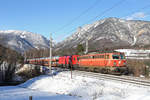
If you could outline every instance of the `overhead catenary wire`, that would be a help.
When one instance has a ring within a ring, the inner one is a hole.
[[[101,17],[106,13],[117,7],[121,4],[127,0],[120,0],[120,1],[116,3],[110,7],[99,14],[93,18],[89,20],[81,25],[79,26],[82,26],[94,20],[99,17]],[[71,32],[73,31],[77,29],[75,28],[73,28],[72,30],[71,28]],[[62,38],[62,34],[60,37]],[[70,31],[68,32],[65,33],[69,33]],[[59,37],[58,36],[58,38],[59,38]]]
[[[105,10],[104,11],[93,18],[89,20],[85,23],[84,23],[81,25],[79,26],[82,26],[89,23],[90,22],[94,20],[99,17],[101,17],[106,13],[113,9],[114,8],[118,6],[125,1],[127,0],[122,0],[118,2],[111,7]],[[138,12],[144,9],[146,9],[150,7],[150,4],[149,4],[147,5],[146,5],[143,7],[137,10],[132,11],[124,15],[124,16],[127,15]],[[78,28],[74,28],[70,31],[65,33],[70,33],[76,30]]]
[[[62,30],[66,27],[72,25],[73,23],[74,22],[80,18],[82,16],[95,7],[96,7],[97,4],[101,1],[103,0],[96,0],[93,4],[82,12],[77,16],[74,18],[69,22],[63,26],[61,27],[56,31],[54,33]]]
[[[87,21],[86,23],[88,23],[98,18],[99,17],[101,17],[108,12],[122,4],[122,3],[126,1],[127,0],[120,0],[120,1],[116,3],[109,8],[105,10],[104,11],[93,18]]]
[[[103,0],[97,0],[92,4],[94,5],[92,5],[85,10],[73,19],[69,22],[57,30],[58,31],[52,32],[54,33],[58,32],[62,30],[66,27],[72,25],[73,23],[74,22],[80,18],[82,16],[95,7],[96,7],[97,4],[101,1]],[[64,36],[64,34],[62,34],[57,37],[55,38],[59,38],[57,39],[64,37],[62,38],[69,36],[67,35]],[[70,33],[76,30],[76,28],[73,29],[66,33]]]

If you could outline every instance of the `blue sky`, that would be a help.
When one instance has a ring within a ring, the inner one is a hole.
[[[58,42],[62,40],[66,37],[72,34],[75,30],[77,28],[86,24],[90,24],[97,20],[104,19],[104,18],[113,17],[122,18],[130,20],[145,20],[150,21],[150,1],[148,0],[0,0],[0,30],[23,30],[32,32],[40,34],[48,38],[50,33],[52,33],[53,39]],[[118,4],[120,5],[114,7],[111,10],[107,11],[106,10],[112,7],[112,6],[120,1],[124,1]],[[105,11],[106,11],[103,15],[101,14]],[[97,18],[94,17],[97,16]]]

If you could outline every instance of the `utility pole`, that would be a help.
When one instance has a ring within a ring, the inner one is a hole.
[[[86,40],[86,49],[85,54],[89,53],[88,52],[88,37]]]
[[[50,49],[49,53],[50,52],[49,58],[49,62],[50,74],[52,71],[51,72],[52,62],[52,34],[50,32]]]
[[[86,37],[86,51],[84,53],[87,54],[88,53],[88,45],[90,45],[88,44],[89,41],[92,38],[92,36],[89,36],[90,35],[90,32],[88,32],[88,31],[84,30],[85,32],[87,32],[88,34],[86,34],[87,37]],[[88,34],[89,34],[89,35]]]
[[[85,54],[89,53],[88,52],[88,50],[89,46],[88,48],[89,43],[88,45],[89,40],[93,37],[87,36],[86,41],[86,49]]]
[[[27,60],[26,53],[27,52],[24,52],[24,62],[25,64]]]

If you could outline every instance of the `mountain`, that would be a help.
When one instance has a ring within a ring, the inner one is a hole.
[[[82,44],[85,45],[85,42],[87,38],[89,41],[89,48],[99,49],[104,48],[124,47],[131,47],[137,45],[137,46],[141,46],[150,45],[150,23],[149,21],[131,20],[127,20],[116,18],[108,18],[101,20],[97,21],[92,24],[89,24],[78,28],[76,32],[69,37],[64,40],[56,45],[56,50],[64,49],[69,48],[75,48],[78,44]]]
[[[44,37],[41,35],[30,32],[25,31],[11,30],[6,30],[4,31],[0,31],[0,44],[6,47],[8,47],[21,53],[22,53],[27,50],[35,48],[36,49],[45,48],[49,48],[49,40],[48,40]]]

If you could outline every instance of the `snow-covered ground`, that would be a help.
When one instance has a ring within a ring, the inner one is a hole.
[[[32,79],[28,81],[23,84],[17,86],[5,87],[0,87],[0,100],[28,100],[29,96],[33,95],[33,100],[150,100],[150,90],[149,88],[145,88],[141,86],[136,86],[132,84],[128,84],[126,83],[109,80],[100,80],[83,76],[76,75],[73,71],[73,78],[71,79],[70,73],[69,71],[65,71],[63,72],[59,72],[52,76],[50,75],[43,75]]]
[[[47,92],[41,91],[39,91],[28,89],[15,86],[11,86],[7,87],[0,87],[0,100],[29,100],[29,96],[34,96],[32,97],[33,99],[34,100],[81,100],[76,97],[73,97],[65,95],[61,95],[54,93]]]

